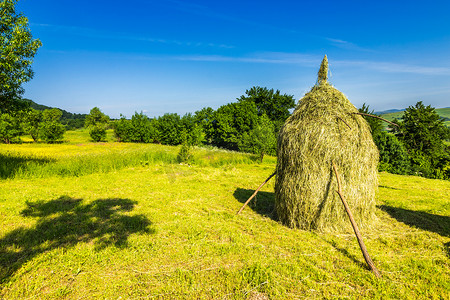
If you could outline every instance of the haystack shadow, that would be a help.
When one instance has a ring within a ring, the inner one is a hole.
[[[76,199],[66,196],[62,196],[54,200],[48,201],[28,202],[26,207],[21,213],[22,217],[37,218],[36,224],[31,228],[21,227],[6,234],[0,241],[0,282],[5,282],[25,263],[40,254],[61,247],[66,248],[74,246],[79,243],[93,242],[97,251],[109,246],[126,247],[128,236],[134,233],[155,233],[150,227],[152,223],[143,215],[127,215],[123,213],[132,211],[136,202],[129,199],[110,198],[106,199],[99,199],[87,204],[83,204],[81,199]]]
[[[275,195],[273,192],[269,192],[259,191],[257,195],[251,201],[248,205],[249,208],[261,215],[276,220],[275,205]],[[234,191],[233,195],[240,203],[245,203],[249,197],[253,194],[255,190],[238,188]]]
[[[391,206],[385,205],[381,205],[377,207],[388,213],[392,217],[401,222],[407,225],[424,230],[437,233],[444,237],[450,237],[450,217],[432,214],[420,211],[415,211]]]

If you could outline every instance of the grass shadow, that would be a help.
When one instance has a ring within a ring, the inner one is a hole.
[[[445,216],[437,215],[419,211],[408,210],[406,209],[394,207],[386,205],[381,205],[377,207],[386,212],[391,216],[397,220],[407,225],[428,231],[437,233],[445,237],[450,237],[450,216]]]
[[[29,156],[18,155],[9,153],[0,153],[0,178],[3,179],[14,178],[17,173],[28,170],[30,165],[41,166],[52,162],[55,160],[44,158],[37,158]]]
[[[401,190],[398,188],[392,187],[384,185],[380,185],[377,187],[382,188],[396,190]]]
[[[4,283],[25,263],[40,254],[61,247],[65,248],[74,246],[79,243],[93,242],[97,251],[111,245],[118,247],[126,247],[128,236],[134,233],[154,233],[154,230],[150,229],[151,222],[143,215],[129,215],[124,213],[132,211],[136,202],[128,199],[99,199],[87,204],[83,204],[81,199],[75,199],[67,196],[63,196],[47,202],[28,202],[26,208],[20,213],[24,217],[37,219],[35,225],[29,228],[25,227],[18,228],[8,233],[0,239],[0,283]]]
[[[248,205],[249,207],[259,214],[270,218],[274,220],[276,219],[275,206],[275,195],[273,192],[269,192],[259,191],[257,195],[252,199]],[[240,203],[245,203],[250,196],[254,193],[254,190],[238,188],[234,191],[233,195]]]

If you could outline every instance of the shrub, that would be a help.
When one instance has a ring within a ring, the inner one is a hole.
[[[177,161],[180,163],[188,163],[191,159],[192,157],[190,149],[191,148],[188,143],[184,142],[181,147],[179,152],[177,156]]]
[[[272,121],[267,117],[264,113],[258,120],[257,126],[250,131],[243,134],[241,139],[239,142],[239,150],[241,151],[253,153],[258,154],[260,158],[261,163],[265,154],[274,155],[276,154],[276,138],[274,125]]]
[[[21,127],[17,119],[13,116],[9,114],[5,113],[0,115],[0,141],[4,143],[15,143],[20,142],[20,138],[19,137],[23,132]]]
[[[104,126],[98,125],[96,126],[91,126],[89,130],[89,134],[92,140],[96,142],[105,141],[106,139],[106,130]]]
[[[129,142],[150,143],[154,143],[159,141],[159,133],[157,127],[157,120],[149,118],[141,112],[142,113],[136,113],[132,116],[131,120],[128,120],[123,116],[121,114],[121,118],[113,123],[113,126],[115,135],[120,142]]]
[[[410,166],[409,157],[406,149],[404,145],[398,140],[396,136],[387,132],[383,131],[379,131],[379,133],[373,136],[374,141],[378,148],[380,156],[379,166],[378,167],[379,171],[385,171],[396,174],[408,174],[410,171]]]
[[[39,137],[40,128],[42,120],[42,111],[40,111],[33,109],[29,109],[28,111],[24,112],[24,124],[25,132],[26,132],[32,136],[34,142],[38,141]]]
[[[44,110],[42,114],[42,123],[40,127],[40,135],[43,140],[49,143],[53,143],[62,139],[64,134],[65,128],[60,122],[60,120],[62,113],[60,110],[55,108],[55,109]]]
[[[181,119],[179,115],[175,113],[168,113],[158,118],[157,122],[157,126],[159,133],[159,139],[162,144],[167,145],[180,145],[183,141],[181,134],[183,130]]]
[[[85,122],[85,127],[89,128],[89,133],[92,140],[96,142],[102,141],[106,140],[106,129],[109,121],[109,117],[103,113],[102,113],[98,107],[94,107],[86,117]]]

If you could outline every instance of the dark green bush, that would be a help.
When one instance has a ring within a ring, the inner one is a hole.
[[[16,143],[20,142],[20,136],[23,132],[23,131],[17,118],[12,115],[7,113],[4,113],[0,115],[0,142],[7,143]]]
[[[379,171],[385,171],[396,174],[408,174],[410,171],[410,165],[408,153],[404,145],[397,139],[395,135],[384,131],[379,131],[379,133],[373,136],[375,144],[377,145],[380,155],[379,167]]]
[[[65,131],[65,127],[61,124],[60,119],[63,113],[58,109],[49,109],[43,111],[42,116],[42,122],[39,129],[40,133],[40,137],[45,141],[49,143],[58,142],[56,141],[62,140]]]
[[[123,116],[118,120],[113,123],[113,127],[115,135],[120,142],[129,142],[148,143],[152,143],[159,142],[159,133],[157,127],[157,120],[149,118],[141,112],[142,113],[135,113],[132,117],[130,121]]]
[[[89,133],[92,140],[96,142],[105,141],[106,139],[106,130],[104,126],[98,125],[96,126],[90,126]]]

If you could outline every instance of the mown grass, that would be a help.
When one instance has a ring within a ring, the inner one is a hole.
[[[170,299],[286,299],[345,298],[448,299],[450,295],[450,182],[381,173],[377,204],[378,221],[374,227],[363,231],[366,245],[375,263],[382,273],[382,279],[377,279],[366,267],[353,233],[334,235],[288,229],[273,219],[273,180],[266,185],[251,205],[240,216],[235,213],[251,193],[275,168],[274,157],[261,163],[216,162],[237,154],[197,148],[198,163],[189,165],[158,161],[128,166],[108,172],[96,172],[76,177],[47,172],[45,176],[19,176],[0,181],[0,299],[49,298],[73,299],[90,298],[138,299],[143,298]],[[65,159],[76,159],[69,145],[61,144],[45,150],[53,164]],[[121,151],[110,153],[100,144],[88,144],[83,155],[109,158]],[[26,144],[12,147],[11,152],[29,155],[36,151]],[[155,144],[154,151],[163,151],[164,147]],[[178,147],[166,150],[175,156]],[[216,164],[211,164],[209,156],[215,157]],[[125,150],[134,145],[119,145]],[[69,147],[64,152],[59,147]]]

